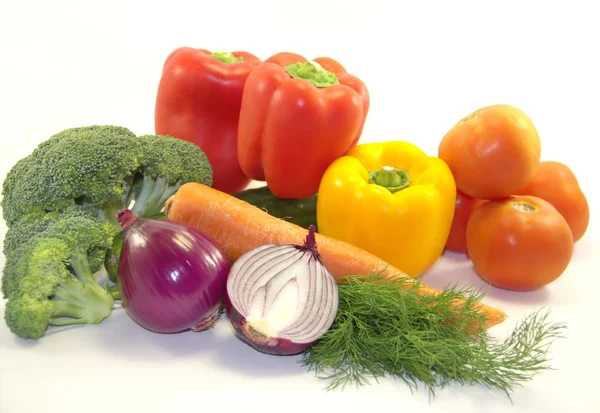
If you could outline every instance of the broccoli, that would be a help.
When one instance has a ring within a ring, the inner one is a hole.
[[[152,135],[145,135],[138,138],[142,143],[141,147],[140,166],[138,178],[144,182],[136,195],[132,212],[139,216],[154,216],[161,212],[167,199],[176,192],[181,185],[188,182],[200,182],[208,185],[212,185],[212,168],[204,152],[198,147],[185,141],[168,136]]]
[[[3,287],[8,298],[5,311],[5,320],[7,325],[14,334],[23,338],[37,339],[44,335],[48,327],[74,324],[99,323],[111,315],[114,304],[113,295],[98,284],[93,275],[93,267],[101,265],[105,252],[109,246],[113,235],[105,229],[112,228],[96,220],[74,216],[58,220],[46,231],[20,245],[10,257],[5,268]]]
[[[95,208],[103,218],[109,221],[116,229],[120,230],[116,217],[118,211],[132,206],[137,216],[154,217],[161,211],[167,198],[171,195],[184,183],[193,181],[212,186],[212,168],[204,152],[194,144],[168,136],[149,135],[138,137],[122,126],[94,126],[67,129],[52,136],[42,143],[28,156],[17,162],[9,172],[3,183],[2,194],[3,216],[9,228],[15,225],[22,216],[51,211],[60,212],[74,205],[83,205]]]
[[[41,210],[34,210],[28,214],[21,217],[8,229],[5,235],[3,246],[3,250],[5,257],[9,256],[21,245],[27,241],[50,228],[57,220],[69,217],[79,216],[100,221],[97,211],[93,208],[76,205],[72,205],[61,212],[57,211],[46,212]]]
[[[75,204],[94,205],[99,212],[118,229],[116,214],[123,204],[128,195],[131,181],[139,165],[140,142],[132,132],[125,128],[114,126],[89,126],[68,129],[54,135],[39,145],[30,155],[18,162],[8,174],[3,184],[3,216],[9,228],[22,216],[36,211],[61,211]]]
[[[118,254],[121,250],[112,251],[112,242],[121,229],[117,219],[118,211],[131,207],[138,217],[159,218],[166,201],[183,183],[194,182],[212,185],[212,167],[203,151],[197,145],[169,136],[145,135],[139,137],[125,127],[92,125],[67,129],[53,135],[36,147],[31,153],[14,164],[2,184],[2,210],[8,228],[3,247],[6,260],[2,277],[2,293],[7,299],[6,322],[18,336],[34,338],[42,336],[48,325],[99,322],[110,315],[114,300],[119,298],[118,288],[103,289],[94,278],[94,272],[102,268],[111,251]]]
[[[8,298],[12,293],[18,289],[19,280],[27,270],[27,264],[26,259],[22,258],[26,256],[26,252],[31,248],[25,243],[16,248],[10,255],[5,257],[5,264],[3,268],[2,285],[2,292],[3,298]]]

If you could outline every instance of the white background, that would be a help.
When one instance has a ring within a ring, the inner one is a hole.
[[[164,59],[172,49],[184,45],[223,50],[246,50],[264,58],[281,51],[293,51],[310,57],[333,56],[368,85],[372,103],[362,142],[395,139],[409,140],[435,155],[440,138],[459,118],[484,105],[509,102],[529,113],[541,134],[544,159],[556,159],[571,165],[587,195],[592,210],[587,236],[576,245],[572,264],[559,280],[539,291],[519,294],[491,290],[485,302],[502,308],[510,315],[506,322],[491,331],[502,339],[522,316],[545,305],[553,308],[553,319],[569,323],[567,338],[553,346],[553,371],[539,376],[514,393],[513,405],[501,394],[478,387],[444,389],[431,401],[423,390],[412,393],[400,382],[387,381],[366,387],[330,393],[323,391],[324,384],[298,364],[299,358],[263,356],[233,338],[225,321],[211,333],[165,336],[149,333],[134,325],[121,310],[100,326],[88,326],[50,334],[37,342],[18,340],[0,322],[0,413],[39,412],[195,412],[216,410],[346,412],[350,411],[461,412],[597,412],[600,398],[597,386],[599,305],[597,168],[600,109],[600,16],[594,1],[484,1],[414,2],[363,0],[244,1],[63,1],[2,0],[0,10],[0,176],[49,135],[66,128],[91,124],[120,124],[139,134],[152,133],[155,94]],[[457,282],[482,286],[465,261],[456,255],[446,255],[424,281],[437,287]]]

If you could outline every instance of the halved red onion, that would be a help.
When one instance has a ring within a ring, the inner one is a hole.
[[[338,289],[335,279],[320,260],[315,238],[314,226],[311,226],[303,246],[286,244],[282,245],[268,244],[254,249],[241,256],[233,265],[228,277],[225,300],[227,315],[237,337],[244,342],[261,352],[276,355],[291,355],[300,353],[315,343],[332,325],[338,310]]]

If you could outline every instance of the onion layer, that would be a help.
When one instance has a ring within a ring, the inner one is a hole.
[[[188,330],[201,331],[211,327],[218,319],[223,303],[228,272],[230,268],[224,252],[211,237],[195,228],[175,222],[140,218],[133,215],[128,209],[119,213],[118,218],[123,230],[123,246],[120,256],[118,283],[124,308],[132,319],[146,329],[161,333],[174,333]]]
[[[332,325],[338,310],[338,291],[336,281],[320,260],[315,239],[314,226],[311,226],[303,246],[285,244],[281,245],[269,244],[254,249],[241,256],[233,265],[228,277],[225,301],[228,318],[238,338],[255,349],[264,353],[276,355],[291,355],[300,353],[315,343]]]

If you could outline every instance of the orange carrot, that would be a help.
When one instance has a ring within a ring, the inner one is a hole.
[[[223,249],[231,263],[247,252],[264,244],[293,244],[302,245],[307,234],[307,230],[299,226],[272,216],[257,207],[223,192],[199,183],[186,183],[166,203],[165,212],[169,220],[188,224],[211,236]],[[408,275],[367,251],[342,241],[316,233],[317,246],[322,262],[336,279],[351,275],[367,276],[379,272],[391,277],[409,277]],[[479,303],[478,311],[485,313],[487,321],[483,327],[488,328],[505,321],[506,314],[498,309]],[[422,295],[439,294],[441,291],[421,283],[417,292]]]

